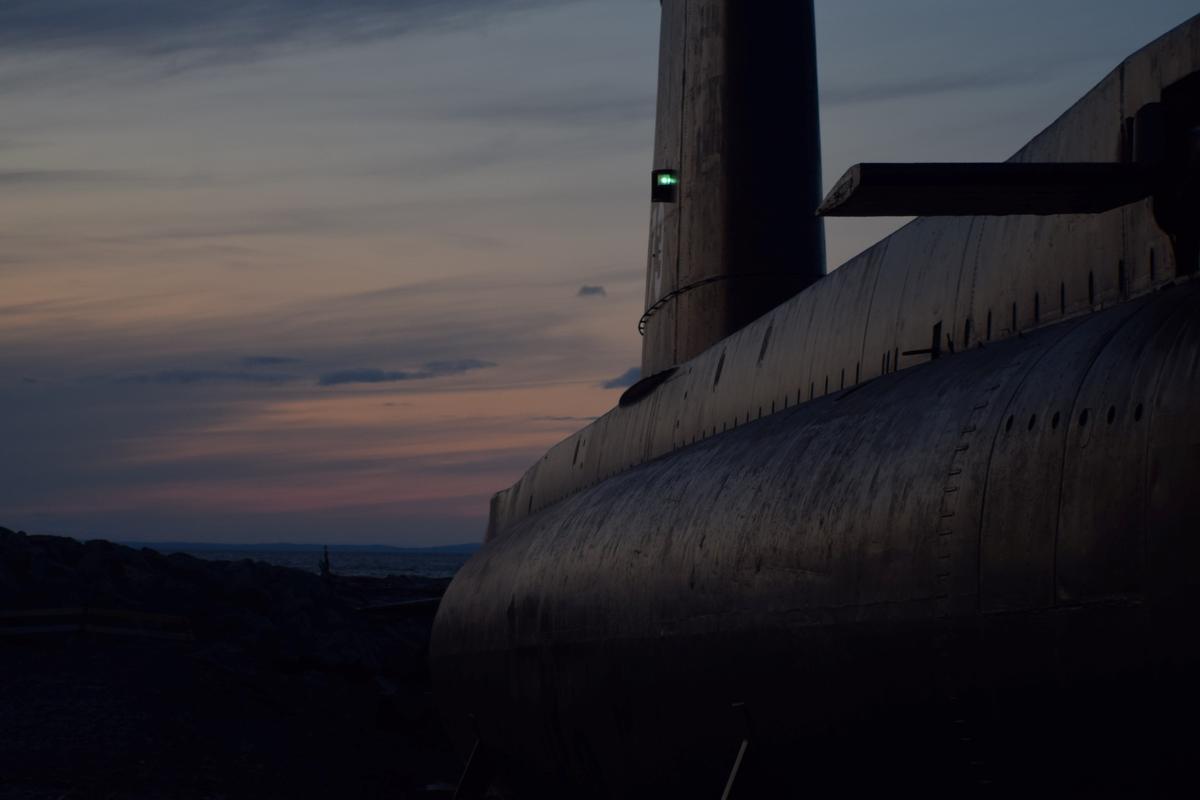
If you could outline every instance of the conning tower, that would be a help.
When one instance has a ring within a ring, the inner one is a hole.
[[[687,361],[812,284],[825,273],[823,225],[813,212],[821,201],[820,136],[813,0],[769,4],[732,0],[663,0],[657,114],[645,312],[639,327],[644,336],[641,374],[647,377]]]

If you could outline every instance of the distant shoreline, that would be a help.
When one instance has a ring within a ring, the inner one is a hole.
[[[117,541],[113,543],[136,549],[147,548],[163,553],[186,552],[255,552],[322,553],[327,545],[319,544],[269,543],[245,544],[222,543]],[[362,545],[328,544],[329,553],[384,554],[449,554],[472,553],[481,548],[482,543],[462,543],[451,545],[424,547],[399,547],[383,545]]]

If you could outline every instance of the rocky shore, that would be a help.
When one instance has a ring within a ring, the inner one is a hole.
[[[426,655],[432,616],[449,580],[400,576],[377,578],[321,576],[253,561],[222,562],[56,537],[30,536],[0,528],[0,686],[4,687],[0,724],[0,798],[213,798],[448,798],[460,768],[433,712]]]

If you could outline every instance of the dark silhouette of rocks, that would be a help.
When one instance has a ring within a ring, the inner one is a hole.
[[[426,661],[431,618],[449,580],[399,576],[383,579],[317,575],[254,561],[218,562],[95,541],[26,535],[0,528],[0,615],[0,684],[5,686],[5,709],[0,721],[0,797],[224,798],[303,797],[433,797],[427,786],[452,783],[459,767],[433,715]],[[30,618],[15,613],[92,609],[91,624],[72,631],[28,632]]]

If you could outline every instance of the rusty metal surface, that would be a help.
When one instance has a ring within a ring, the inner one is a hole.
[[[1184,611],[1194,614],[1200,584],[1191,574],[1200,552],[1193,481],[1200,471],[1200,286],[1187,286],[865,384],[763,419],[617,476],[525,520],[469,561],[444,598],[434,634],[433,665],[446,720],[461,736],[474,737],[468,719],[507,764],[599,796],[631,796],[663,779],[677,792],[718,789],[738,750],[727,732],[729,703],[747,702],[761,741],[817,750],[863,738],[855,720],[912,727],[936,738],[915,754],[895,743],[884,757],[929,768],[954,738],[949,719],[961,697],[1055,696],[1057,703],[1077,700],[1063,676],[1111,694],[1127,692],[1129,677],[1171,681],[1170,665],[1195,664],[1195,642],[1160,623]],[[1007,733],[1032,725],[999,704],[976,709],[977,723]],[[812,784],[852,780],[832,769],[835,762],[805,767]],[[977,655],[1002,642],[1004,656],[981,670]],[[1011,741],[1003,745],[1041,769],[1040,756]],[[1103,734],[1118,739],[1143,732],[1114,728],[1109,720]],[[1038,724],[1066,725],[1079,737],[1073,721],[1039,718]],[[1005,762],[1008,777],[1025,774],[1026,767]],[[1148,724],[1167,713],[1146,709]],[[1111,656],[1090,664],[1095,648]]]

